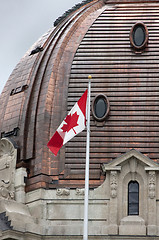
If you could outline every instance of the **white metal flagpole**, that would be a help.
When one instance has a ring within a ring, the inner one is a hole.
[[[86,159],[85,176],[85,191],[84,208],[84,227],[83,240],[88,240],[88,209],[89,191],[89,158],[90,134],[90,105],[91,87],[91,81],[92,77],[90,74],[88,77],[89,80],[88,85],[88,94],[87,117],[87,135],[86,152]]]

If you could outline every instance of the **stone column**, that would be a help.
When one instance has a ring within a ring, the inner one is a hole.
[[[27,177],[26,169],[24,168],[18,168],[20,169],[16,169],[15,176],[15,200],[20,203],[24,203],[25,205],[25,185],[24,178]]]
[[[148,179],[148,221],[147,234],[150,235],[156,235],[156,229],[157,231],[156,226],[156,176],[155,171],[149,171],[148,174],[149,174]]]
[[[110,223],[108,233],[109,231],[109,234],[117,235],[118,233],[117,216],[118,209],[117,206],[118,205],[117,202],[117,194],[118,180],[118,176],[117,171],[110,171],[110,202],[109,217],[109,221]]]

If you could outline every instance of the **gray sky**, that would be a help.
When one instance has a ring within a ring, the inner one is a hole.
[[[82,0],[0,0],[0,63],[0,94],[4,86],[12,71],[16,65],[20,60],[28,49],[48,30],[53,26],[53,24],[57,17],[61,16],[65,11],[69,9],[76,4],[82,2]]]

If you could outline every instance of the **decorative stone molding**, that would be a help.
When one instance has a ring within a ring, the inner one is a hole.
[[[128,216],[121,219],[119,227],[119,235],[134,235],[135,232],[135,235],[139,235],[144,236],[146,235],[146,228],[144,219],[138,216]]]
[[[56,195],[59,196],[66,196],[70,195],[70,190],[66,188],[62,189],[57,189],[56,191]]]
[[[155,197],[156,183],[156,176],[155,171],[149,171],[149,195],[150,199],[154,199]]]
[[[137,159],[133,157],[129,160],[130,172],[134,173],[135,171],[136,173],[137,167]]]
[[[0,198],[9,199],[14,199],[15,195],[14,181],[15,177],[15,173],[16,161],[17,151],[14,147],[12,143],[6,138],[2,138],[0,142]]]
[[[116,198],[117,194],[117,171],[111,171],[110,174],[110,184],[111,196],[112,198]]]
[[[131,157],[133,158],[130,158],[129,162],[129,166],[130,170],[132,177],[131,175],[133,182],[135,180],[135,176],[137,171],[137,167],[138,163],[136,158],[135,157]]]
[[[76,195],[83,196],[85,195],[85,189],[81,189],[77,188],[76,191]]]

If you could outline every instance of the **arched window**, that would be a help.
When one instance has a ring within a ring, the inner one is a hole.
[[[137,181],[130,181],[128,185],[128,215],[139,215],[139,185]]]

